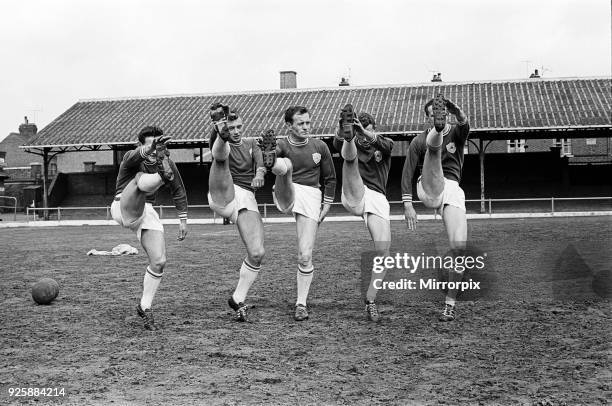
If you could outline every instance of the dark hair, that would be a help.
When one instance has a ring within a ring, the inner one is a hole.
[[[163,131],[160,127],[154,126],[147,126],[140,130],[140,131],[138,135],[138,139],[141,144],[144,144],[146,138],[151,136],[156,137],[163,135]]]
[[[210,110],[213,111],[217,110],[219,108],[223,108],[226,106],[223,104],[218,102],[216,103],[215,103],[210,106]]]
[[[300,106],[292,106],[288,108],[287,109],[284,114],[284,118],[285,122],[289,124],[293,124],[293,116],[297,114],[304,114],[309,113],[308,109],[306,107]]]
[[[212,104],[210,107],[210,116],[213,121],[217,121],[223,119],[229,119],[230,112],[230,108],[229,106],[219,102]],[[220,112],[216,111],[219,109],[223,110]],[[234,117],[236,118],[231,118],[234,120],[238,117]]]
[[[227,116],[227,121],[232,121],[236,120],[241,117],[238,114],[236,110],[230,110]]]
[[[434,99],[432,98],[425,104],[424,109],[426,116],[429,117],[428,108],[428,107],[433,105]]]
[[[375,121],[373,117],[373,116],[368,113],[364,112],[360,112],[362,113],[359,113],[358,118],[363,127],[365,128],[370,124],[371,124],[373,129],[375,129],[376,125]]]
[[[236,110],[230,110],[229,106],[225,105],[221,103],[214,103],[210,108],[211,111],[214,112],[220,108],[223,110],[226,115],[227,122],[228,121],[232,121],[236,120],[240,117]]]

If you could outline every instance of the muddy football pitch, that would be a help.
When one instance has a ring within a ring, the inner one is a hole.
[[[380,291],[378,300],[382,318],[377,324],[366,321],[363,306],[364,279],[370,275],[361,265],[362,255],[372,246],[363,222],[325,222],[320,228],[314,253],[315,274],[309,295],[310,320],[298,323],[292,319],[296,285],[296,243],[294,223],[265,225],[266,251],[263,267],[248,297],[253,323],[234,323],[226,301],[234,289],[245,250],[234,226],[193,225],[185,242],[176,241],[177,226],[166,226],[168,264],[153,307],[160,331],[144,331],[136,310],[147,260],[134,235],[118,226],[18,228],[0,230],[3,265],[0,274],[0,404],[149,404],[158,405],[215,404],[364,404],[508,404],[545,405],[604,404],[612,398],[610,365],[611,309],[609,297],[612,221],[610,217],[574,218],[479,220],[469,221],[469,237],[490,262],[486,294],[459,302],[456,321],[444,324],[437,320],[444,299],[441,292],[421,296],[408,291]],[[409,232],[403,222],[391,222],[395,248],[416,253],[430,249],[444,251],[446,237],[440,221],[420,222],[416,232]],[[49,305],[36,305],[30,295],[31,284],[46,276],[60,283],[60,295]],[[139,255],[122,257],[86,256],[89,249],[108,250],[124,242],[139,248]],[[14,396],[16,388],[63,388],[62,396]]]

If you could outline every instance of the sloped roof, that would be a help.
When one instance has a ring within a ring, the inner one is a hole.
[[[351,102],[357,110],[370,112],[377,121],[377,131],[410,135],[423,130],[424,124],[423,105],[438,92],[457,103],[467,113],[473,130],[515,131],[519,129],[581,127],[612,127],[612,77],[600,78],[567,78],[453,83],[435,82],[421,84],[307,89],[292,89],[195,95],[158,96],[114,99],[82,100],[75,104],[39,132],[26,147],[97,145],[118,145],[135,142],[138,131],[144,126],[154,124],[159,126],[176,141],[191,142],[203,142],[211,130],[208,107],[215,102],[225,102],[238,111],[243,118],[247,135],[257,135],[270,127],[283,135],[283,112],[290,105],[304,105],[312,112],[314,134],[333,134],[337,127],[339,109],[346,103]]]

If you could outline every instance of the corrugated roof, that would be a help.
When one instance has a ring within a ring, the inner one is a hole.
[[[230,93],[141,97],[113,99],[80,100],[39,132],[30,143],[30,147],[124,144],[134,142],[138,131],[144,126],[154,124],[161,127],[176,140],[199,142],[205,139],[211,128],[208,112],[209,106],[215,102],[227,103],[239,112],[245,123],[245,130],[248,135],[257,135],[270,127],[283,134],[283,112],[290,105],[304,105],[312,112],[314,134],[332,134],[336,131],[339,110],[345,103],[352,102],[358,111],[367,111],[376,118],[378,132],[411,133],[421,131],[424,125],[423,105],[438,92],[460,105],[469,117],[472,129],[504,131],[525,128],[612,127],[612,77],[602,78],[567,78],[453,83],[435,82],[422,84],[308,89],[292,89]]]

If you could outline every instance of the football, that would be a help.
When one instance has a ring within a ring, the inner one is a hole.
[[[43,278],[38,281],[33,285],[32,290],[32,297],[35,302],[39,304],[49,304],[58,296],[59,292],[59,286],[57,282],[53,279],[49,278]]]

